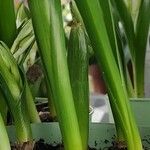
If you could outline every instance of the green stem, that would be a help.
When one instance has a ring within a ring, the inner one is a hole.
[[[31,123],[40,123],[41,121],[38,113],[35,105],[33,97],[31,91],[27,82],[26,83],[27,88],[26,86],[27,99],[26,97],[27,107],[28,111]]]
[[[72,0],[70,6],[71,4],[71,11],[73,18],[73,20],[77,21],[76,22],[81,24],[84,25],[82,18],[79,12],[75,2],[76,1]]]
[[[147,40],[149,32],[150,22],[150,1],[148,0],[143,0],[140,7],[139,12],[138,19],[137,17],[136,31],[135,48],[136,46],[135,57],[135,73],[136,77],[135,79],[137,91],[137,96],[140,97],[144,97],[144,75],[145,69],[144,71],[145,65],[145,58],[146,52]]]
[[[25,142],[32,141],[32,133],[30,125],[29,116],[27,115],[28,113],[25,106],[27,105],[18,107],[17,106],[13,108],[16,108],[13,111],[11,110],[14,120],[15,127],[16,131],[17,143],[18,141],[20,145],[21,144]],[[22,105],[24,104],[19,104]],[[17,118],[16,116],[17,114]]]
[[[21,143],[29,141],[33,138],[32,137],[30,123],[28,114],[26,101],[27,95],[25,94],[28,94],[24,92],[25,88],[24,90],[23,88],[21,93],[20,90],[18,86],[14,80],[14,79],[10,74],[7,69],[8,68],[4,68],[4,71],[1,67],[1,75],[0,76],[2,85],[1,85],[3,90],[4,89],[6,90],[2,91],[6,94],[5,95],[9,109],[13,117],[15,125],[17,138],[18,142]],[[22,95],[19,94],[22,93]]]
[[[5,124],[7,121],[7,115],[8,109],[7,105],[4,94],[3,93],[1,89],[0,90],[0,109],[1,115],[4,121]]]
[[[0,9],[2,13],[0,13],[0,40],[4,42],[5,42],[10,48],[13,43],[16,36],[17,31],[16,30],[16,21],[14,7],[14,1],[12,0],[0,0]]]
[[[5,63],[3,58],[1,54],[0,57],[0,76],[1,88],[3,91],[5,95],[9,109],[13,117],[15,123],[17,138],[20,143],[25,142],[32,139],[30,124],[28,114],[26,100],[26,98],[25,85],[21,90],[20,86],[20,82],[18,83],[15,78],[14,76],[8,67]],[[15,68],[13,69],[17,71],[18,68]],[[15,65],[16,64],[11,64],[14,65],[13,67],[15,67]],[[19,73],[19,70],[18,71]]]
[[[142,150],[142,146],[139,133],[133,117],[129,102],[129,100],[124,82],[122,82],[122,78],[121,78],[119,70],[114,57],[107,32],[104,19],[102,14],[107,12],[102,12],[101,6],[100,5],[99,0],[86,0],[82,1],[76,0],[76,2],[81,14],[89,36],[94,50],[99,64],[102,67],[104,76],[107,84],[108,91],[111,95],[113,104],[117,113],[116,113],[124,136],[127,142],[128,148],[128,150]],[[101,25],[101,29],[100,31],[100,27]]]
[[[88,72],[88,47],[85,35],[86,37],[84,28],[79,24],[81,23],[75,23],[72,27],[70,35],[68,50],[68,64],[72,89],[74,100],[75,105],[78,119],[80,129],[81,139],[82,137],[83,150],[86,150],[88,145],[89,121],[89,99]]]
[[[117,135],[117,142],[124,141],[125,141],[125,136],[123,132],[122,131],[121,125],[119,120],[118,119],[118,114],[116,113],[118,113],[116,109],[115,110],[115,106],[112,100],[113,100],[113,98],[109,92],[108,95],[109,93],[109,98],[112,112],[113,113],[113,117],[115,122],[115,124]]]
[[[145,94],[144,93],[144,78],[145,80],[144,76],[145,68],[144,70],[145,66],[145,62],[142,62],[141,60],[140,65],[139,64],[140,63],[135,63],[138,64],[138,65],[137,67],[136,65],[135,72],[135,77],[134,75],[135,79],[135,85],[136,93],[136,97],[137,97],[141,98],[139,97],[143,98]]]
[[[126,76],[127,80],[126,78],[127,82],[126,81],[127,86],[128,96],[131,97],[136,97],[136,96],[135,92],[136,94],[135,89],[133,89],[132,81],[131,80],[128,70],[126,72]]]
[[[56,110],[54,104],[53,95],[52,94],[52,90],[49,83],[48,84],[48,79],[46,78],[46,74],[45,76],[46,82],[45,80],[47,89],[48,101],[49,108],[50,110],[50,114],[53,119],[57,117]]]
[[[47,76],[48,82],[51,87],[55,106],[59,122],[65,148],[65,150],[83,150],[78,121],[74,104],[72,92],[70,82],[68,69],[67,62],[65,42],[62,19],[61,8],[60,0],[29,0],[29,7],[30,7],[33,24],[36,38],[39,48],[40,53],[43,63],[45,71]]]
[[[0,143],[0,149],[3,150],[11,150],[11,149],[8,136],[7,133],[3,120],[1,114],[0,115],[0,131],[1,129],[0,136],[0,140],[1,138]]]

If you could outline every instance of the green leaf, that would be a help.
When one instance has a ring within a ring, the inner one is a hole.
[[[114,25],[114,23],[112,17],[110,5],[108,0],[102,1],[104,0],[99,0],[101,8],[102,8],[103,14],[104,19],[107,30],[107,34],[109,35],[109,39],[113,52],[114,56],[117,62],[118,58],[117,57],[117,51],[115,50],[117,50],[116,35],[114,31],[115,30]],[[104,12],[106,11],[107,13]]]
[[[27,141],[32,139],[30,124],[30,120],[32,122],[40,122],[40,120],[34,103],[33,98],[29,89],[25,76],[18,66],[16,61],[10,51],[5,44],[1,42],[0,45],[0,78],[1,88],[6,98],[7,103],[10,110],[14,119],[16,130],[17,137],[19,142],[27,142]]]
[[[5,100],[5,97],[2,91],[2,89],[0,89],[0,105],[1,103],[0,108],[0,112],[2,116],[4,123],[7,123],[7,115],[8,109],[7,104]]]
[[[73,22],[74,21],[81,23],[83,25],[84,25],[83,22],[82,18],[79,12],[75,2],[76,1],[72,0],[70,5],[71,13],[73,18]]]
[[[142,0],[141,5],[139,10],[138,21],[137,19],[136,30],[136,37],[135,44],[136,48],[135,57],[135,61],[136,77],[136,81],[137,91],[138,97],[143,97],[144,95],[144,74],[145,62],[145,58],[147,43],[149,31],[150,23],[150,0]]]
[[[11,49],[12,54],[15,54],[18,50],[21,46],[22,48],[22,45],[26,45],[24,43],[29,40],[32,36],[33,38],[33,33],[34,35],[33,30],[31,19],[28,20],[24,22],[23,23],[20,27],[20,30],[15,40],[14,41],[12,46]]]
[[[109,36],[108,35],[109,39],[109,40],[111,47],[114,56],[119,69],[122,82],[123,84],[124,80],[124,76],[122,60],[124,58],[121,58],[122,54],[121,54],[119,49],[120,47],[118,46],[117,35],[115,31],[115,23],[116,23],[113,18],[112,8],[109,0],[104,0],[106,1],[100,0],[99,0],[100,4],[101,7],[103,12],[103,16],[105,23],[107,31],[107,33]],[[106,12],[108,13],[105,13]]]
[[[4,44],[6,43],[0,42],[0,54],[3,60],[3,61],[8,69],[10,70],[10,72],[19,86],[20,88],[22,85],[22,81],[20,79],[20,75],[17,64],[16,65],[16,61],[11,53],[9,48]]]
[[[38,44],[39,50],[44,66],[45,72],[47,76],[48,82],[52,90],[52,97],[54,101],[55,106],[57,115],[59,120],[60,126],[65,148],[67,150],[82,150],[82,144],[77,117],[73,99],[69,76],[69,72],[68,70],[66,53],[64,33],[63,28],[61,8],[60,0],[29,0],[29,7],[31,11],[31,15],[36,39]]]
[[[133,86],[131,72],[132,74],[132,67],[129,68],[129,64],[131,64],[132,66],[131,56],[130,54],[128,45],[127,45],[125,36],[121,29],[120,29],[118,25],[118,21],[116,22],[115,20],[116,26],[116,31],[118,47],[119,51],[120,57],[122,64],[123,75],[127,89],[129,97],[135,97],[135,92]]]
[[[1,9],[0,18],[0,40],[4,42],[5,42],[10,48],[15,38],[17,33],[16,28],[16,21],[14,7],[14,1],[12,0],[0,0],[0,11]]]
[[[134,30],[134,26],[130,12],[127,8],[123,0],[111,0],[112,4],[114,8],[114,11],[117,11],[117,13],[122,24],[126,35],[128,44],[130,49],[130,52],[132,56],[133,61],[134,61],[135,55],[135,50],[134,43],[135,37]]]
[[[28,116],[28,113],[24,104],[24,100],[21,100],[21,93],[20,89],[16,83],[16,82],[3,61],[2,62],[2,57],[0,56],[1,59],[0,64],[1,64],[0,67],[1,72],[0,73],[0,78],[1,88],[3,91],[5,95],[9,109],[13,117],[15,123],[17,139],[20,143],[29,141],[30,139],[31,141],[31,131],[29,119],[27,116]]]
[[[24,4],[25,3],[21,2],[17,10],[17,14],[16,17],[17,15],[16,20],[17,28],[19,28],[24,21],[29,19],[30,17],[30,13],[28,9]]]
[[[0,139],[0,149],[3,150],[11,150],[10,144],[6,129],[5,125],[3,121],[3,119],[0,113],[0,128],[1,132],[0,137],[1,141]]]
[[[97,58],[97,60],[103,71],[103,75],[104,75],[109,93],[111,96],[111,103],[113,103],[114,110],[117,112],[117,118],[120,124],[120,127],[126,140],[128,146],[128,150],[132,150],[134,149],[138,150],[142,150],[142,146],[139,133],[133,117],[132,114],[129,102],[127,93],[126,88],[124,84],[121,79],[120,73],[114,57],[109,39],[109,36],[107,32],[107,28],[106,27],[102,9],[100,5],[99,0],[81,0],[83,1],[76,0],[76,3],[80,12],[87,30],[87,32],[89,36],[94,50]]]
[[[123,0],[125,3],[128,10],[131,11],[132,7],[132,1],[134,0]]]
[[[78,119],[80,130],[83,145],[83,149],[87,149],[88,143],[88,134],[89,128],[88,130],[89,124],[89,93],[88,74],[88,68],[89,64],[88,53],[88,45],[86,40],[86,36],[84,28],[80,23],[76,23],[72,25],[69,41],[68,46],[68,64],[70,76],[71,84],[74,100],[75,105]]]
[[[132,1],[132,8],[131,13],[133,20],[133,21],[135,24],[138,16],[139,10],[139,9],[141,5],[141,2],[144,0],[135,0],[137,1],[133,0]]]

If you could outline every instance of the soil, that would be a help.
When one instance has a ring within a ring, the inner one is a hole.
[[[107,150],[127,150],[126,144],[123,140],[122,142],[115,142],[111,143],[114,145]]]
[[[35,143],[34,146],[33,150],[59,150],[64,150],[64,149],[63,145],[59,145],[53,146],[49,144],[45,143],[43,139],[41,139]],[[25,149],[27,148],[23,149],[25,148],[21,149],[20,149],[20,145],[19,147],[16,143],[16,145],[12,145],[11,148],[11,150],[28,150],[32,150],[31,148],[27,149],[29,148]],[[94,148],[90,148],[87,150],[97,150]]]
[[[49,144],[45,143],[46,142],[42,139],[41,139],[34,144],[34,148],[31,148],[28,143],[26,143],[21,147],[25,147],[25,148],[21,148],[16,144],[11,146],[11,150],[64,150],[64,149],[63,145],[59,145],[53,146]],[[36,104],[36,105],[41,121],[44,122],[52,122],[57,121],[57,118],[52,118],[49,111],[48,107],[48,103],[40,103]],[[126,146],[125,146],[126,144],[122,142],[123,143],[119,142],[120,143],[116,142],[113,142],[112,145],[114,146],[104,148],[103,150],[127,150]],[[10,114],[8,114],[8,124],[12,124],[12,120],[10,116]],[[143,150],[150,150],[150,149],[146,147],[145,146]],[[97,150],[94,148],[88,148],[88,150]],[[29,148],[26,148],[27,146]],[[100,150],[102,150],[101,148]],[[146,139],[145,140],[146,142]]]
[[[107,149],[110,150],[127,150],[127,148],[119,148],[115,147],[111,147]]]
[[[63,145],[61,145],[53,146],[44,142],[44,140],[40,139],[42,140],[40,140],[36,142],[33,150],[63,150]]]
[[[48,101],[47,103],[40,103],[36,104],[36,107],[39,114],[39,116],[42,122],[53,122],[58,121],[57,118],[52,117],[49,111],[48,105]]]
[[[35,144],[34,141],[28,141],[30,142],[25,142],[21,144],[15,143],[16,144],[11,144],[11,150],[33,150],[34,144]]]
[[[61,144],[54,146],[51,145],[46,143],[45,142],[43,139],[41,139],[35,143],[34,146],[33,150],[64,150],[64,146]],[[118,144],[114,143],[116,144],[113,144],[113,146],[109,148],[104,148],[104,150],[126,150],[128,149],[124,147],[123,144],[121,144],[117,143]],[[32,150],[30,147],[26,149],[22,148],[24,149],[20,149],[20,145],[19,147],[16,143],[16,145],[12,145],[11,150]],[[88,150],[97,150],[94,148],[90,148],[89,146]],[[23,144],[25,145],[27,144],[28,146],[28,143]],[[23,147],[25,147],[24,145]],[[120,146],[121,145],[123,146]]]

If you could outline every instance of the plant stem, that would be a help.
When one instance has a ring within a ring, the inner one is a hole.
[[[11,149],[8,136],[7,133],[3,120],[1,114],[0,115],[0,131],[1,129],[0,136],[0,140],[1,138],[0,143],[0,149],[3,150],[11,150]]]
[[[28,112],[29,114],[31,124],[32,123],[40,123],[41,121],[38,113],[35,105],[33,97],[31,91],[27,82],[26,83],[26,90],[27,96],[26,100]]]
[[[26,100],[26,93],[23,92],[25,90],[23,89],[22,88],[22,94],[24,95],[20,95],[20,90],[18,86],[14,80],[14,79],[13,75],[12,77],[8,70],[2,62],[1,60],[1,62],[2,68],[0,65],[1,75],[0,73],[1,88],[6,90],[2,91],[6,94],[5,95],[9,109],[13,117],[15,123],[17,139],[19,143],[21,143],[26,142],[32,139],[30,124],[28,114]]]
[[[139,12],[138,19],[137,17],[136,32],[135,45],[136,49],[135,54],[135,76],[137,92],[137,96],[140,97],[144,97],[144,77],[145,65],[145,61],[146,49],[148,36],[149,32],[150,22],[150,1],[148,0],[143,0],[140,7]]]
[[[5,124],[7,121],[7,114],[8,110],[7,103],[6,103],[4,95],[1,89],[0,90],[0,109],[1,115]]]
[[[21,107],[13,107],[16,109],[12,111],[11,109],[11,111],[13,116],[15,116],[17,113],[17,117],[13,117],[14,119],[15,126],[16,132],[17,142],[19,142],[19,144],[23,144],[25,142],[32,141],[32,133],[30,125],[29,116],[27,115],[28,113],[25,106],[27,105],[23,104],[19,104],[22,105],[26,105]]]
[[[46,78],[46,74],[45,77],[46,81],[45,79],[47,89],[48,101],[48,105],[50,110],[50,114],[52,118],[56,118],[56,116],[57,116],[55,107],[52,93],[52,90],[49,83],[48,84],[48,79]]]
[[[109,97],[108,95],[110,102],[111,108],[113,115],[113,119],[114,117],[115,124],[117,135],[117,142],[124,141],[125,139],[124,133],[122,131],[120,121],[118,119],[118,114],[116,113],[118,113],[115,108],[115,106],[113,102],[113,98],[110,93],[108,93]]]
[[[29,5],[31,12],[32,20],[36,38],[39,48],[40,53],[49,84],[51,86],[53,98],[59,122],[65,148],[65,150],[83,150],[78,121],[74,104],[72,92],[70,83],[69,74],[67,62],[64,33],[63,28],[60,0],[30,0]]]
[[[2,89],[7,101],[7,104],[12,115],[15,123],[17,138],[20,143],[25,142],[32,139],[30,124],[28,114],[26,101],[27,95],[26,90],[26,86],[23,82],[22,80],[23,76],[21,79],[19,72],[21,73],[21,69],[20,71],[10,51],[3,45],[3,47],[1,44],[0,49],[0,83],[1,89]]]
[[[142,146],[139,133],[133,117],[129,102],[129,100],[124,82],[122,82],[122,81],[117,64],[116,65],[115,59],[113,55],[112,50],[106,28],[102,10],[98,0],[86,0],[82,1],[76,0],[77,5],[82,17],[92,44],[94,50],[96,54],[97,59],[100,66],[102,67],[104,76],[107,84],[108,91],[111,95],[112,99],[111,99],[116,111],[117,111],[118,119],[119,120],[121,129],[125,138],[127,142],[128,148],[128,150],[142,150]],[[99,27],[101,27],[101,31],[100,29]]]
[[[68,64],[72,89],[74,100],[75,105],[78,119],[80,130],[82,141],[83,149],[86,150],[88,145],[89,121],[89,99],[88,72],[88,63],[89,65],[88,56],[88,50],[86,38],[85,31],[83,27],[80,23],[75,22],[72,26],[70,36],[68,48]]]

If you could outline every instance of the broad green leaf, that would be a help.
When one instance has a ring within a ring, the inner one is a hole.
[[[22,71],[18,66],[16,61],[11,53],[11,52],[5,44],[1,42],[0,45],[0,82],[1,88],[6,98],[7,103],[10,111],[13,117],[15,123],[17,138],[19,142],[27,142],[27,141],[32,139],[31,133],[30,122],[40,122],[40,120],[34,103],[33,98],[28,87],[25,76]]]
[[[84,28],[80,23],[74,23],[71,28],[71,31],[68,46],[68,64],[70,76],[71,85],[74,99],[75,106],[77,114],[80,130],[80,132],[82,140],[83,145],[83,149],[87,149],[88,141],[88,136],[89,128],[88,130],[89,124],[89,95],[88,72],[89,61],[88,56],[88,45],[86,40],[86,36]]]
[[[52,97],[54,101],[55,106],[57,115],[59,120],[60,126],[65,148],[67,150],[83,150],[82,145],[78,122],[75,108],[73,98],[70,82],[67,61],[65,43],[64,33],[63,28],[61,8],[60,0],[29,0],[29,7],[31,11],[31,15],[36,38],[40,53],[44,66],[45,73],[48,80],[49,85],[52,90]]]
[[[0,84],[1,88],[3,91],[5,95],[9,109],[13,117],[15,124],[16,130],[16,134],[18,142],[23,143],[21,142],[26,142],[30,140],[31,140],[31,131],[29,119],[27,116],[28,116],[28,113],[26,109],[26,103],[22,98],[24,98],[24,96],[21,98],[21,92],[24,90],[21,91],[16,82],[13,76],[10,71],[7,67],[2,58],[0,54],[0,71],[1,69],[0,76]]]
[[[107,85],[108,90],[110,95],[111,95],[111,100],[112,106],[117,113],[118,115],[117,117],[120,124],[120,127],[127,142],[128,148],[128,150],[132,150],[134,149],[138,150],[142,150],[142,146],[139,133],[133,117],[132,114],[129,102],[127,93],[126,88],[123,82],[122,82],[120,74],[114,57],[109,39],[109,36],[107,32],[107,27],[106,29],[103,13],[103,11],[100,5],[99,0],[87,0],[79,1],[81,0],[76,0],[76,3],[80,12],[87,30],[87,32],[89,36],[99,64],[103,70],[103,74],[105,78]]]

